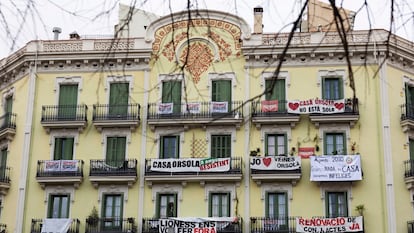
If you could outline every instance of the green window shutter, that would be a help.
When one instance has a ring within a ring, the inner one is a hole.
[[[161,195],[158,193],[157,192],[156,199],[156,216],[154,217],[159,218],[160,218],[161,215],[160,212],[161,207],[160,209],[161,203]]]
[[[160,150],[160,158],[166,159],[167,158],[178,158],[179,156],[179,135],[174,135],[176,136],[163,136],[161,137]]]
[[[105,193],[103,198],[104,200],[102,208],[102,216],[108,220],[104,222],[103,223],[102,227],[106,230],[119,230],[120,227],[122,227],[123,209],[123,194],[114,194],[116,195],[111,194],[105,195]]]
[[[70,196],[68,195],[50,195],[49,197],[48,210],[48,218],[68,218],[69,216],[69,208]]]
[[[270,89],[271,90],[270,92],[266,92],[265,99],[268,100],[278,100],[278,111],[285,111],[286,107],[285,108],[286,104],[285,87],[285,79],[269,79],[265,81],[265,85],[266,91]]]
[[[327,155],[345,155],[347,154],[346,147],[346,143],[345,134],[343,133],[325,133],[324,136],[324,153]]]
[[[73,154],[74,138],[55,138],[54,156],[54,160],[72,160],[73,158]]]
[[[129,83],[111,83],[110,86],[109,110],[110,117],[111,116],[126,116],[128,112],[129,87]]]
[[[5,100],[5,111],[6,113],[10,113],[12,112],[13,100],[13,96],[8,96]]]
[[[106,163],[112,166],[122,166],[125,160],[126,148],[126,137],[108,137],[107,140]]]
[[[180,113],[181,111],[181,81],[167,81],[162,83],[162,103],[173,103],[173,113]]]
[[[323,78],[322,81],[322,87],[323,89],[322,94],[322,98],[324,99],[328,99],[335,100],[344,98],[343,95],[343,83],[342,78]]]
[[[213,206],[212,199],[212,195],[213,197],[212,193],[209,193],[209,201],[208,212],[208,216],[211,217],[212,217],[212,207],[213,209],[212,204]]]
[[[407,84],[405,84],[406,103],[406,114],[411,117],[414,116],[414,87]]]
[[[326,195],[326,209],[327,217],[331,217],[348,216],[347,192],[328,192],[324,195]]]
[[[212,101],[215,102],[227,102],[228,104],[228,110],[230,113],[231,109],[232,100],[231,97],[232,93],[231,88],[231,80],[216,80],[212,82]]]
[[[414,141],[413,139],[409,139],[409,150],[410,160],[413,161],[414,161]]]
[[[213,158],[226,158],[231,157],[231,135],[212,135],[211,138],[211,155],[209,155]]]
[[[78,87],[77,83],[72,85],[60,85],[59,90],[59,104],[58,115],[60,119],[63,119],[72,118],[76,117],[77,97],[78,91]]]
[[[0,151],[0,179],[5,178],[6,176],[7,160],[7,148],[5,148]]]

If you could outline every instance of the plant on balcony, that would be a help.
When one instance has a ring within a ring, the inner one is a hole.
[[[364,213],[365,208],[363,204],[360,204],[356,206],[355,209],[360,215],[361,216],[363,216],[363,211]]]
[[[95,206],[94,206],[91,211],[91,212],[88,216],[86,220],[87,223],[91,226],[97,226],[99,221],[99,217],[98,212]]]

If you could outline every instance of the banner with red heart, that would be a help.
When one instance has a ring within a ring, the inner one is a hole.
[[[320,99],[316,98],[317,99],[299,100],[290,100],[287,105],[288,107],[288,113],[301,114],[311,114],[313,113],[326,114],[343,113],[345,110],[345,99],[335,100]]]

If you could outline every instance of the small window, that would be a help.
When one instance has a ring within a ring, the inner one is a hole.
[[[74,142],[74,138],[69,138],[63,137],[65,138],[55,138],[54,151],[54,160],[72,160],[73,158],[73,152]]]
[[[157,214],[158,218],[178,217],[177,216],[177,194],[173,193],[175,194],[158,194],[157,199]]]
[[[287,150],[286,135],[284,134],[267,134],[265,144],[266,142],[265,149],[266,149],[265,154],[267,156],[283,156],[287,155]]]
[[[344,155],[347,153],[346,150],[345,136],[344,133],[326,133],[324,138],[325,150],[325,154],[328,155]]]
[[[120,230],[122,226],[123,210],[123,195],[121,194],[105,194],[103,200],[104,200],[102,208],[102,217],[106,220],[103,222],[103,226],[105,230]]]
[[[160,150],[160,157],[161,159],[174,158],[179,158],[179,136],[175,135],[173,136],[163,136],[161,137]]]
[[[343,83],[342,78],[323,78],[322,83],[322,98],[325,99],[336,100],[345,98],[343,96]]]
[[[68,218],[69,216],[69,208],[70,196],[68,195],[50,195],[49,200],[48,218]]]
[[[231,135],[212,135],[211,138],[211,157],[214,158],[227,158],[231,157]]]
[[[209,204],[209,217],[230,217],[230,193],[210,193]]]
[[[327,217],[333,218],[337,217],[341,217],[348,216],[347,192],[327,192],[326,195],[326,209]]]

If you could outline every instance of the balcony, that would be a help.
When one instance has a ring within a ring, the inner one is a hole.
[[[271,182],[275,181],[284,182],[291,182],[294,186],[300,180],[301,176],[301,158],[298,156],[269,156],[267,157],[251,157],[250,162],[251,176],[253,181],[254,181],[259,185],[264,182]]]
[[[318,128],[320,124],[327,123],[345,123],[350,125],[350,127],[353,127],[358,120],[359,118],[359,111],[358,98],[348,98],[346,99],[345,100],[345,108],[343,113],[323,114],[316,114],[314,113],[309,115],[309,117],[312,123],[314,123],[316,128]]]
[[[122,219],[116,218],[98,218],[100,219],[92,220],[86,220],[85,233],[133,233],[137,232],[137,226],[134,218],[126,218]]]
[[[271,233],[269,232],[276,233],[296,233],[296,217],[273,218],[262,217],[251,217],[250,220],[251,224],[250,225],[250,232],[253,233]]]
[[[61,106],[57,105],[51,106],[42,106],[41,123],[45,130],[49,133],[51,129],[59,129],[72,128],[77,129],[80,133],[87,125],[87,105],[65,105]]]
[[[215,159],[209,158],[189,158],[167,159],[145,159],[145,180],[150,187],[154,183],[168,183],[175,182],[184,185],[188,182],[200,182],[201,186],[208,182],[240,182],[242,178],[242,157],[234,157],[230,158],[219,158]]]
[[[410,190],[414,190],[414,160],[406,160],[408,161],[404,161],[404,178],[406,185],[407,189]]]
[[[404,133],[410,130],[414,130],[414,105],[407,104],[403,104],[402,106],[401,104],[401,115],[400,124]]]
[[[194,102],[182,103],[174,106],[172,103],[150,103],[148,106],[148,123],[153,131],[156,127],[163,126],[179,125],[184,127],[186,129],[192,126],[200,126],[204,127],[211,126],[220,126],[227,125],[234,126],[239,129],[243,121],[243,101],[231,101],[228,107],[228,102]]]
[[[14,137],[16,133],[16,114],[14,113],[7,113],[0,117],[0,140],[1,140],[5,139],[9,141],[13,140]]]
[[[228,217],[230,218],[222,217],[224,218],[217,217],[217,221],[212,221],[210,220],[215,218],[213,217],[208,217],[208,222],[214,222],[216,227],[216,232],[219,233],[242,233],[243,231],[243,222],[242,218],[236,218]],[[156,233],[160,232],[159,225],[159,220],[161,219],[155,218],[143,218],[142,221],[142,229],[141,233]],[[186,218],[184,218],[180,219],[180,217],[177,218],[187,223]],[[199,217],[198,219],[203,219],[203,217]],[[225,220],[219,220],[221,219],[227,219]]]
[[[46,185],[72,185],[76,188],[78,188],[83,179],[83,166],[84,162],[81,160],[39,160],[37,164],[37,170],[36,179],[43,189],[44,189]]]
[[[286,108],[287,100],[279,100],[277,104],[271,105],[267,103],[269,101],[258,101],[252,102],[252,121],[256,126],[257,129],[260,129],[262,125],[278,125],[276,124],[285,125],[289,125],[293,128],[298,123],[300,119],[300,115],[288,113]]]
[[[128,127],[134,130],[138,127],[140,119],[139,115],[140,111],[140,105],[138,104],[119,105],[113,106],[101,104],[93,105],[93,123],[96,128],[101,132],[103,128],[120,127]]]
[[[97,160],[90,160],[90,174],[89,178],[93,185],[97,188],[99,184],[112,184],[116,183],[120,184],[125,183],[129,185],[127,186],[132,186],[136,182],[137,178],[137,159],[127,159],[129,160],[119,161]]]
[[[0,222],[0,233],[7,233],[7,225],[5,224],[1,224]]]
[[[408,221],[407,223],[408,233],[414,233],[414,221]]]
[[[3,195],[7,194],[7,193],[10,188],[10,182],[11,184],[10,176],[10,172],[11,168],[9,167],[0,167],[0,194]],[[0,232],[1,233],[1,230]]]
[[[43,232],[42,229],[44,223],[43,219],[32,219],[30,233],[39,233]],[[80,221],[77,219],[72,219],[72,222],[67,233],[79,233],[80,231],[79,232]]]

